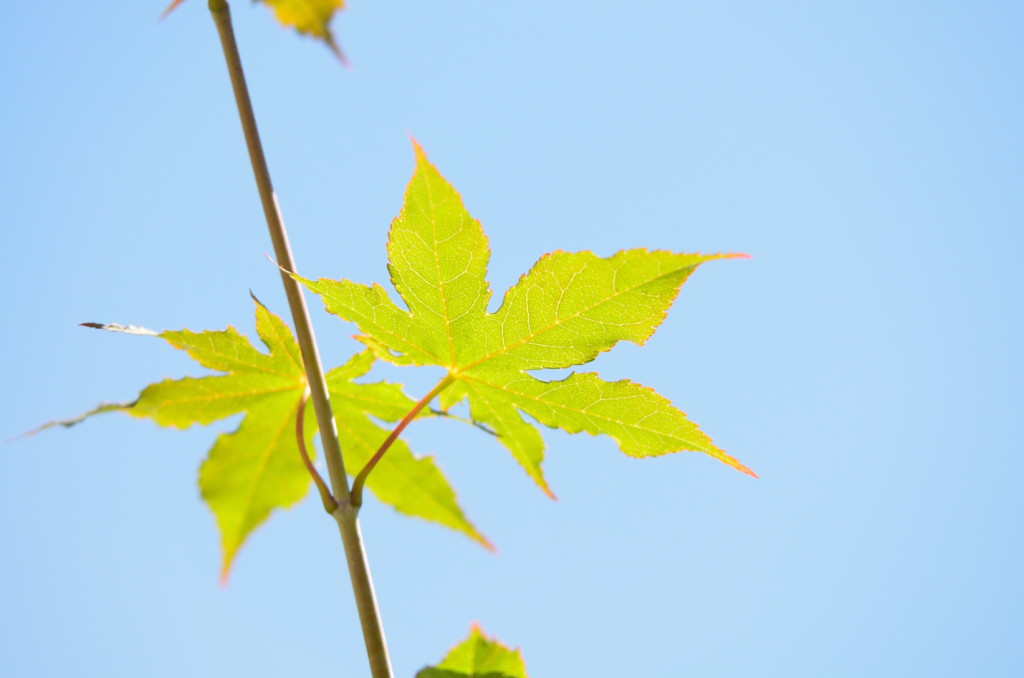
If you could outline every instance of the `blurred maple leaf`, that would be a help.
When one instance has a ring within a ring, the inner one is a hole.
[[[345,8],[345,0],[253,0],[271,7],[279,23],[286,27],[294,28],[298,33],[322,40],[342,63],[347,65],[347,59],[335,40],[329,24],[335,13]],[[165,18],[186,0],[174,0],[162,14],[160,18]],[[211,0],[211,11],[216,10],[216,4],[227,6],[226,0]]]

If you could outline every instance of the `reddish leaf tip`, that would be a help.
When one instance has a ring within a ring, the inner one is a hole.
[[[418,160],[421,158],[426,160],[426,155],[421,144],[417,140],[412,134],[411,132],[406,132],[413,147]]]
[[[163,11],[159,17],[159,21],[162,21],[180,5],[185,1],[183,0],[173,0],[173,2]]]
[[[219,586],[226,589],[229,582],[232,562],[230,557],[225,557],[219,577]]]
[[[757,474],[747,467],[739,462],[735,462],[734,467],[735,468],[745,474],[756,479],[760,477]]]
[[[759,478],[759,476],[749,468],[743,464],[737,459],[716,448],[717,454],[711,454],[710,456],[747,475],[754,478]]]

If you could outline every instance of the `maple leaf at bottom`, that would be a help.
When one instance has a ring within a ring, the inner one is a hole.
[[[416,678],[528,678],[519,649],[511,650],[495,638],[488,638],[479,626],[474,624],[468,637],[449,651],[443,660],[435,666],[427,666],[416,674]]]

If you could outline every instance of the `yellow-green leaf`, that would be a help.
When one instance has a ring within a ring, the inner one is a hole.
[[[629,381],[605,382],[592,373],[575,374],[561,381],[545,382],[529,372],[585,364],[623,340],[642,345],[661,324],[684,282],[700,264],[711,260],[745,256],[734,254],[684,254],[633,248],[603,259],[590,252],[569,253],[558,251],[544,256],[507,293],[495,314],[486,312],[491,293],[486,278],[489,249],[482,227],[466,210],[459,195],[428,160],[415,142],[416,169],[406,191],[403,209],[391,226],[387,248],[391,280],[408,310],[398,307],[380,285],[370,287],[348,281],[297,279],[321,296],[328,311],[355,323],[363,334],[360,338],[378,358],[398,364],[437,365],[446,368],[454,383],[439,395],[443,409],[468,398],[472,419],[490,427],[532,478],[550,495],[541,468],[545,446],[536,429],[521,416],[527,414],[546,426],[610,436],[624,453],[639,458],[686,450],[703,452],[747,474],[754,473],[720,449],[664,397]]]
[[[226,330],[195,333],[188,330],[162,332],[160,336],[176,348],[184,350],[203,367],[228,374],[224,376],[167,380],[153,384],[144,389],[135,405],[127,412],[134,416],[151,418],[162,426],[187,428],[193,424],[206,424],[246,410],[252,405],[275,395],[288,394],[296,402],[306,384],[305,375],[297,345],[281,319],[256,302],[256,332],[270,351],[269,355],[257,351],[246,338],[230,327]]]
[[[255,0],[270,7],[279,23],[286,27],[292,28],[301,34],[310,36],[321,40],[344,62],[345,58],[335,40],[329,25],[335,13],[345,8],[345,0]],[[175,10],[185,0],[174,0],[161,15],[165,17]]]
[[[222,331],[167,331],[159,335],[173,346],[186,351],[198,364],[226,375],[163,381],[146,387],[128,414],[152,419],[161,425],[186,428],[194,424],[206,424],[243,411],[247,414],[236,431],[218,436],[199,472],[200,493],[213,512],[220,528],[223,552],[222,577],[226,577],[238,551],[250,533],[267,519],[274,509],[292,506],[306,495],[311,480],[299,454],[296,433],[296,414],[307,383],[297,345],[284,321],[256,301],[256,330],[270,353],[262,353],[232,327]],[[312,431],[306,430],[307,449],[311,449]]]
[[[296,433],[296,413],[300,402],[295,392],[266,397],[249,405],[245,419],[235,432],[220,435],[200,468],[199,483],[201,494],[215,515],[221,533],[223,553],[222,578],[226,578],[235,556],[249,534],[267,519],[273,510],[292,506],[306,495],[311,480],[299,454]],[[311,449],[311,435],[306,435],[306,448]]]
[[[416,678],[528,678],[524,664],[518,649],[511,650],[495,638],[488,638],[479,626],[474,625],[468,637],[458,645],[451,649],[442,661],[435,666],[426,667],[417,673]]]
[[[259,0],[264,4],[272,8],[276,18],[284,26],[293,28],[301,34],[309,35],[330,42],[334,40],[329,27],[330,22],[336,12],[345,8],[345,0]]]
[[[256,329],[269,353],[262,353],[232,327],[222,331],[131,332],[160,336],[173,346],[186,351],[201,366],[224,374],[195,378],[169,379],[147,386],[134,403],[103,405],[78,418],[44,425],[71,426],[92,415],[116,410],[180,429],[246,413],[237,430],[219,436],[199,470],[200,493],[213,512],[220,529],[224,556],[222,574],[226,576],[236,555],[250,533],[276,509],[292,506],[306,495],[311,482],[297,445],[296,414],[307,387],[299,347],[284,322],[256,301]],[[366,350],[326,375],[346,470],[354,476],[389,434],[369,417],[393,423],[403,417],[415,406],[396,383],[354,383],[368,372],[376,358]],[[369,478],[367,486],[378,499],[401,513],[435,522],[465,534],[488,548],[492,546],[466,518],[449,483],[431,457],[416,457],[402,440],[398,440]],[[303,429],[307,451],[313,452],[312,439],[317,429],[313,408],[306,408]],[[91,325],[104,329],[126,331],[121,326]]]

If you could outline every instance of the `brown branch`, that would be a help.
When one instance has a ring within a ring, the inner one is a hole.
[[[333,514],[339,528],[366,648],[372,678],[394,678],[363,542],[359,527],[357,510],[349,503],[349,487],[323,372],[307,307],[297,282],[282,271],[282,281],[291,311],[297,340],[300,348],[318,424],[321,442],[333,496],[342,500]],[[297,271],[269,173],[244,75],[232,24],[227,0],[208,0],[209,8],[219,34],[255,179],[277,262],[290,274]]]

